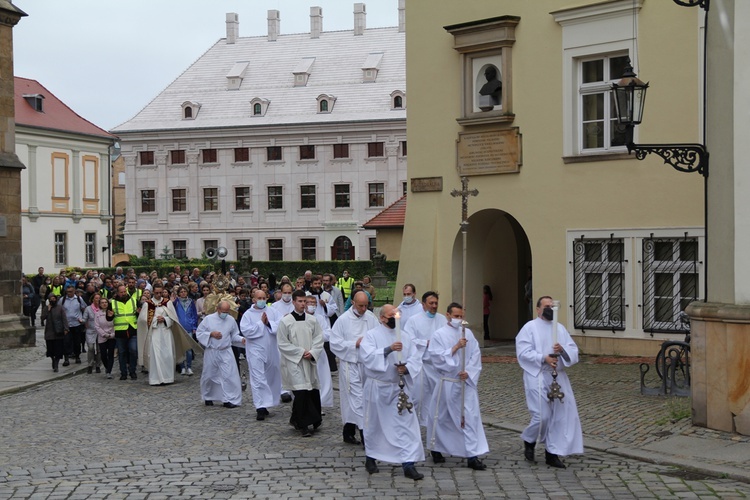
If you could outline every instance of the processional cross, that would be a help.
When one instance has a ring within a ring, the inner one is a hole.
[[[462,201],[462,217],[460,225],[461,229],[463,246],[462,263],[462,305],[465,311],[466,303],[466,285],[467,263],[467,235],[469,222],[468,221],[468,200],[469,196],[478,196],[479,192],[477,189],[468,190],[469,178],[462,175],[461,180],[462,189],[460,191],[456,189],[452,190],[450,194],[454,197],[460,196]],[[465,380],[461,386],[461,427],[464,428],[465,422]],[[461,372],[465,371],[465,347],[461,351]],[[462,327],[461,338],[466,339],[466,326],[468,323],[465,318],[462,322]]]

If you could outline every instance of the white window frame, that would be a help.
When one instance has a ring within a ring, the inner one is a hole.
[[[86,265],[90,265],[97,266],[97,232],[84,232],[84,260]]]
[[[54,248],[55,266],[62,267],[66,266],[68,262],[67,236],[67,232],[54,232]]]

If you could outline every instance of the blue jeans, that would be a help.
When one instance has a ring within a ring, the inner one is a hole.
[[[190,369],[192,366],[192,362],[194,357],[193,350],[191,349],[187,351],[186,350],[186,355],[184,363],[180,363],[179,368],[182,369]]]
[[[120,370],[121,376],[127,376],[128,372],[128,364],[130,376],[136,375],[137,361],[137,336],[132,336],[129,338],[115,338],[118,352],[118,358],[120,366]]]

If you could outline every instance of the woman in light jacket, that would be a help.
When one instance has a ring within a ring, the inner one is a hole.
[[[104,365],[106,376],[109,380],[113,378],[112,371],[114,360],[114,353],[116,342],[115,340],[114,323],[107,320],[106,315],[109,305],[109,301],[105,298],[100,298],[98,309],[94,314],[94,325],[97,335],[98,348],[101,356],[101,360]]]
[[[88,363],[87,373],[91,374],[95,368],[97,373],[101,373],[101,355],[98,346],[98,335],[95,326],[95,321],[96,315],[99,311],[99,302],[102,296],[97,292],[92,296],[90,305],[84,310],[81,323],[85,324],[85,337],[87,353],[87,365]]]

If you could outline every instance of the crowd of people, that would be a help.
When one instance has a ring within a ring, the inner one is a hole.
[[[101,373],[102,364],[107,378],[113,378],[115,351],[119,362],[120,380],[137,379],[140,370],[152,385],[173,384],[176,374],[191,377],[193,356],[202,353],[201,398],[206,406],[240,407],[244,388],[241,366],[246,363],[256,420],[263,421],[273,416],[269,409],[287,403],[293,404],[289,423],[304,437],[310,437],[322,425],[323,409],[334,407],[332,373],[338,373],[343,442],[365,447],[365,470],[371,474],[378,472],[377,460],[401,464],[405,476],[415,480],[424,478],[414,464],[424,460],[426,447],[434,463],[446,462],[445,454],[466,459],[466,466],[478,472],[487,468],[480,457],[490,452],[480,413],[478,385],[482,367],[480,347],[464,318],[464,306],[452,301],[441,315],[438,292],[428,291],[419,296],[413,284],[403,286],[403,300],[398,306],[387,304],[372,312],[376,291],[368,279],[356,280],[345,270],[341,277],[308,271],[297,279],[262,277],[255,268],[247,280],[231,267],[224,276],[195,269],[189,272],[177,267],[165,277],[117,268],[113,276],[95,273],[46,276],[43,268],[30,280],[23,279],[24,311],[34,324],[40,304],[48,356],[56,372],[59,364],[82,363],[81,355],[85,353],[88,373]],[[525,459],[533,462],[536,443],[545,443],[545,462],[552,467],[565,468],[559,457],[583,452],[581,430],[574,397],[564,369],[578,362],[577,346],[561,324],[552,335],[551,297],[542,297],[537,303],[537,318],[526,324],[517,337],[517,355],[523,371],[531,422],[522,435]],[[546,398],[554,373],[565,392],[565,403]],[[426,428],[426,443],[422,443],[420,426]]]

